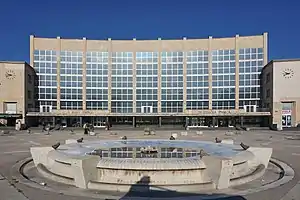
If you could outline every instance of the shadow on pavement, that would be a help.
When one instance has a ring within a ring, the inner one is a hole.
[[[144,176],[135,184],[131,186],[131,187],[127,194],[126,194],[119,200],[128,200],[132,198],[136,199],[141,198],[177,198],[188,199],[193,196],[193,200],[196,195],[197,195],[199,200],[203,198],[229,200],[246,200],[244,197],[224,194],[212,194],[190,193],[178,192],[170,190],[165,189],[160,187],[151,186],[151,189],[149,184],[150,182],[150,177],[148,176]]]

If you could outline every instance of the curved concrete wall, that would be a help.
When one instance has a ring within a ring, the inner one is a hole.
[[[168,171],[154,170],[149,171],[135,170],[125,170],[103,169],[98,169],[98,174],[97,179],[93,180],[96,182],[99,182],[115,184],[134,184],[140,181],[144,177],[150,177],[150,184],[155,185],[190,184],[202,184],[211,182],[210,178],[205,175],[205,170],[200,169],[196,170],[172,170]]]
[[[112,165],[108,164],[109,168],[104,168],[97,165],[103,160],[98,156],[86,156],[69,157],[66,155],[47,147],[32,147],[31,152],[35,164],[39,171],[46,177],[56,181],[74,185],[79,188],[120,191],[126,192],[130,189],[132,185],[149,185],[152,187],[160,187],[166,189],[174,189],[178,191],[197,191],[200,189],[222,189],[231,186],[248,182],[262,176],[267,166],[273,149],[265,148],[254,148],[250,147],[247,151],[240,153],[244,155],[243,160],[210,156],[204,156],[201,160],[198,169],[181,169],[177,165],[173,170],[151,169],[153,170],[146,169],[146,170],[131,168],[133,169],[114,169]],[[143,179],[147,176],[147,184]]]

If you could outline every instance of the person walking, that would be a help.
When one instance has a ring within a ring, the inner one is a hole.
[[[43,126],[42,131],[42,132],[46,131],[46,124],[44,120],[42,123],[42,128]]]
[[[83,126],[85,136],[86,135],[88,135],[88,126],[86,122]]]

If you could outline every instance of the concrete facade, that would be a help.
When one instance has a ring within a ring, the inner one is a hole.
[[[35,84],[37,80],[36,74],[34,69],[30,65],[25,62],[9,62],[4,61],[0,63],[0,121],[2,117],[2,123],[6,124],[8,122],[14,124],[16,119],[18,118],[22,120],[22,123],[29,123],[26,117],[26,114],[30,109],[35,108],[36,99],[36,95]],[[8,110],[7,103],[14,107],[12,110]],[[13,121],[9,122],[11,118]]]
[[[297,89],[300,85],[299,81],[300,77],[300,59],[292,59],[290,60],[274,60],[268,63],[263,69],[261,76],[262,89],[263,89],[262,95],[262,99],[263,107],[269,109],[272,114],[272,116],[269,123],[275,125],[279,129],[286,127],[296,127],[300,122],[300,91]]]

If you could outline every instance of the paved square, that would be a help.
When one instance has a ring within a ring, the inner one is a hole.
[[[77,139],[83,136],[85,140],[93,140],[96,138],[101,140],[110,139],[118,139],[126,135],[128,139],[148,139],[168,139],[172,133],[178,133],[178,140],[194,140],[215,141],[216,136],[220,139],[233,139],[236,144],[242,142],[250,146],[265,147],[269,147],[273,148],[273,153],[272,157],[282,161],[290,165],[296,172],[294,179],[286,184],[282,186],[261,192],[251,194],[241,197],[232,197],[232,199],[237,198],[250,200],[265,199],[270,199],[274,200],[279,199],[287,200],[296,199],[300,199],[299,184],[297,184],[299,180],[298,170],[300,172],[300,145],[299,140],[293,140],[293,138],[287,139],[290,136],[299,136],[300,132],[286,131],[276,132],[267,130],[245,131],[240,134],[228,134],[226,130],[204,130],[202,135],[197,134],[195,130],[187,131],[187,134],[180,134],[182,130],[157,130],[155,135],[145,136],[143,130],[117,130],[105,131],[100,129],[95,131],[98,135],[94,136],[85,136],[82,130],[75,130],[73,134],[69,131],[53,131],[50,135],[46,135],[37,129],[34,129],[30,135],[26,131],[18,132],[12,131],[10,135],[0,136],[0,184],[1,200],[12,199],[21,200],[25,199],[40,200],[56,199],[60,200],[71,199],[77,200],[82,199],[82,197],[69,196],[44,190],[38,190],[22,184],[12,178],[11,173],[11,168],[15,163],[28,157],[30,157],[29,148],[35,146],[50,146],[59,141],[62,143],[67,139]],[[83,198],[85,199],[97,199],[95,198]],[[112,132],[117,134],[111,134]]]

